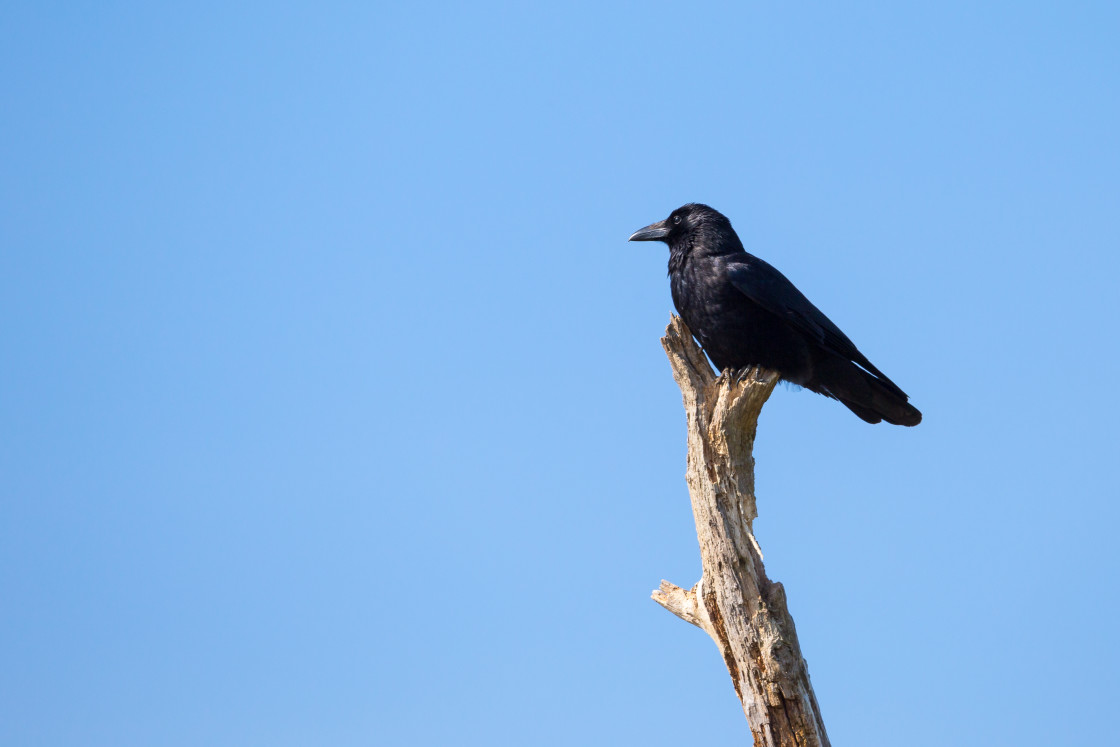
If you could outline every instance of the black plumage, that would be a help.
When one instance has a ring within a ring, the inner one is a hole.
[[[908,402],[908,396],[861,353],[848,337],[775,268],[746,251],[726,216],[704,204],[688,204],[674,211],[668,218],[638,231],[630,237],[630,241],[663,241],[670,247],[669,275],[674,305],[713,362],[719,369],[739,369],[756,364],[779,373],[782,379],[840,401],[865,422],[915,426],[921,421],[921,413]]]

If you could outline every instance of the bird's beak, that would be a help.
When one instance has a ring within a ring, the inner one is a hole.
[[[635,232],[629,237],[628,241],[650,241],[663,240],[667,238],[670,232],[666,219],[652,224]]]

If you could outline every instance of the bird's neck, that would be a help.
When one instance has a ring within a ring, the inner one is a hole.
[[[683,271],[686,265],[690,253],[687,247],[682,246],[678,247],[670,247],[670,252],[668,264],[668,273],[671,275],[677,274]]]
[[[673,274],[681,272],[692,262],[697,260],[701,261],[717,257],[744,254],[745,250],[737,237],[732,236],[711,240],[691,240],[670,246],[670,253],[668,265],[669,273]]]

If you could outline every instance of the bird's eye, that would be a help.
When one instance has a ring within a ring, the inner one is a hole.
[[[681,216],[679,215],[675,215],[672,217],[672,221],[674,225],[679,225],[681,222]]]

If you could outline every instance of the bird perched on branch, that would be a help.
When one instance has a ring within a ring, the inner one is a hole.
[[[707,205],[692,203],[677,209],[666,219],[634,232],[629,241],[664,241],[670,248],[669,275],[674,305],[713,363],[720,369],[740,369],[755,365],[778,372],[782,379],[837,400],[866,422],[913,426],[921,422],[921,413],[908,402],[908,396],[878,369],[854,346],[847,336],[774,267],[747,252],[726,217]]]

